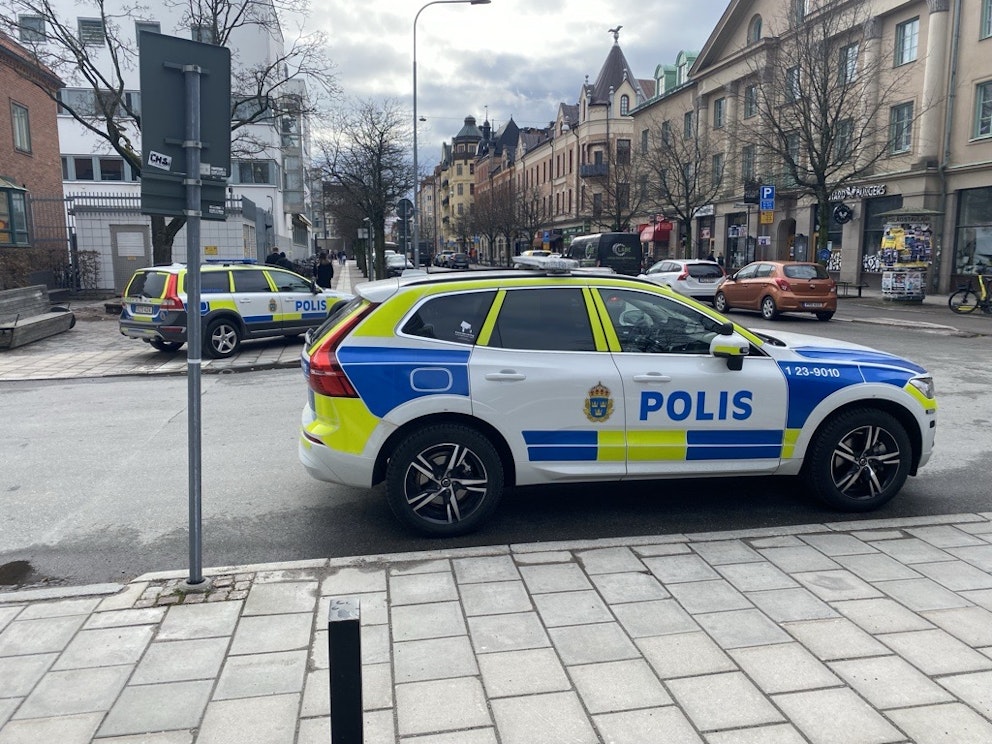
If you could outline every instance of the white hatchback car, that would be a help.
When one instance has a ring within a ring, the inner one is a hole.
[[[712,302],[718,288],[726,276],[722,266],[714,261],[695,259],[666,259],[657,262],[639,276],[663,286],[668,286],[683,295],[699,300]]]

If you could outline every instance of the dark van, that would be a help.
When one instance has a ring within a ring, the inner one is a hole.
[[[642,257],[642,249],[639,233],[608,232],[574,237],[565,252],[566,257],[579,261],[580,266],[600,266],[612,268],[616,273],[636,276],[641,273]]]

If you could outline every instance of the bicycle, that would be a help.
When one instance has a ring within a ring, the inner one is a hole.
[[[978,290],[976,291],[970,279],[966,286],[959,286],[958,290],[951,294],[948,300],[948,305],[951,311],[958,314],[969,314],[980,308],[985,314],[992,314],[992,296],[989,289],[990,280],[986,280],[985,275],[990,267],[976,267],[975,272],[978,279]]]

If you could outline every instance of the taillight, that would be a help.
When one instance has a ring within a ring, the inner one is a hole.
[[[369,304],[365,308],[346,319],[333,329],[310,355],[308,375],[308,385],[315,393],[329,397],[340,397],[355,398],[359,396],[351,384],[337,360],[335,352],[342,341],[351,331],[376,305]]]
[[[159,309],[166,311],[184,311],[184,306],[182,301],[179,297],[176,289],[178,280],[176,274],[170,274],[166,281],[165,295]]]
[[[791,287],[790,283],[786,279],[780,278],[775,278],[774,281],[778,288],[784,291],[790,291]]]
[[[683,281],[689,278],[689,274],[687,269],[684,269],[682,273],[679,276],[677,280],[679,281]]]

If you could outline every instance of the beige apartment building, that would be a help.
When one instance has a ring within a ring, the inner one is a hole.
[[[947,292],[976,265],[992,264],[992,0],[884,0],[828,3],[830,8],[846,7],[858,27],[833,29],[821,52],[834,66],[838,81],[865,83],[858,98],[846,105],[874,115],[876,127],[851,157],[879,153],[865,171],[830,193],[829,253],[813,256],[819,229],[816,200],[797,188],[778,160],[762,150],[752,128],[768,125],[760,113],[761,86],[774,85],[777,71],[796,71],[794,96],[812,95],[810,86],[836,84],[832,77],[821,83],[800,78],[803,62],[784,55],[805,24],[815,24],[824,6],[814,0],[742,0],[731,2],[693,63],[685,82],[659,94],[632,112],[633,131],[646,138],[667,122],[680,126],[685,116],[693,116],[697,134],[712,148],[713,168],[722,167],[723,186],[718,195],[695,214],[692,245],[683,246],[673,240],[672,253],[703,257],[711,250],[733,268],[755,258],[824,260],[840,280],[878,286],[887,260],[884,244],[888,229],[899,225],[913,238],[913,258],[927,264],[929,288]],[[765,210],[745,197],[746,183],[775,186],[774,209]],[[809,153],[797,153],[799,160],[808,162]]]

